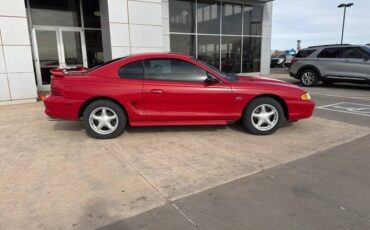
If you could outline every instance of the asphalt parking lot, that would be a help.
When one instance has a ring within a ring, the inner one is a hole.
[[[307,88],[318,105],[313,118],[286,125],[274,135],[260,137],[247,134],[237,125],[222,127],[177,127],[131,128],[120,137],[112,140],[97,140],[86,137],[81,122],[50,122],[45,120],[42,103],[2,106],[0,116],[0,164],[2,172],[0,179],[0,229],[211,229],[370,229],[370,185],[369,180],[370,166],[370,86],[340,84],[329,87]],[[273,73],[272,77],[294,82],[283,72]]]

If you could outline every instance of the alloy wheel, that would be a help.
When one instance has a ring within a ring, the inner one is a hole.
[[[119,123],[119,119],[115,111],[107,107],[99,107],[97,108],[96,108],[90,113],[89,118],[89,124],[92,129],[97,133],[103,135],[105,135],[113,133],[117,128]]]
[[[255,128],[261,131],[267,131],[272,129],[275,127],[277,123],[279,118],[279,114],[277,110],[274,106],[267,104],[263,104],[258,106],[253,110],[251,118],[252,124]]]
[[[302,75],[301,80],[302,78],[302,83],[307,86],[309,86],[313,84],[315,80],[315,74],[309,71],[307,72],[306,72]]]

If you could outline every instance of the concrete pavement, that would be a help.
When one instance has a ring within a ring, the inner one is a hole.
[[[361,230],[370,229],[370,182],[369,178],[370,172],[370,158],[369,147],[370,135],[355,141],[332,148],[306,158],[282,165],[261,172],[188,197],[167,205],[136,216],[101,227],[99,230],[116,230],[120,229],[131,230],[141,230],[186,229],[219,230],[229,229],[236,230],[254,229],[263,230],[289,230],[336,229]]]
[[[2,106],[0,114],[0,164],[2,171],[0,182],[0,228],[11,229],[63,229],[91,229],[104,226],[105,229],[214,229],[218,226],[233,226],[237,229],[243,226],[253,226],[270,227],[274,225],[259,225],[251,220],[251,225],[245,225],[245,215],[230,214],[241,212],[256,220],[264,213],[274,219],[291,220],[287,217],[276,215],[268,211],[280,207],[280,213],[288,208],[292,212],[300,207],[296,204],[289,206],[293,195],[285,195],[286,191],[278,184],[271,186],[255,173],[281,165],[284,174],[285,164],[311,155],[318,152],[333,151],[331,160],[337,161],[335,153],[344,147],[343,154],[353,151],[357,153],[368,149],[370,118],[331,111],[316,110],[314,118],[287,125],[272,136],[260,137],[247,134],[237,125],[222,127],[178,127],[132,128],[119,138],[113,140],[101,141],[89,138],[84,133],[80,122],[48,122],[43,114],[42,105],[38,104]],[[321,91],[319,95],[312,94],[320,106],[341,101],[364,102],[369,95],[367,91],[353,88],[329,89],[313,88],[309,91]],[[308,173],[297,170],[305,164],[297,166],[295,173],[297,178],[279,176],[279,181],[298,183],[298,175]],[[242,210],[249,200],[260,193],[260,208],[257,203],[250,202],[251,208]],[[362,162],[367,163],[366,154],[350,164],[353,169]],[[206,198],[211,198],[215,187],[220,197],[225,196],[224,200],[216,198],[210,203]],[[255,181],[244,186],[229,181],[243,181],[256,177]],[[243,200],[241,196],[254,189],[259,192],[250,195],[248,200]],[[359,149],[345,146],[352,146],[352,141],[361,140]],[[332,210],[322,206],[322,214],[331,215]],[[278,198],[270,203],[262,203],[269,196]],[[360,210],[360,217],[365,211],[350,204],[351,210]],[[297,187],[296,194],[306,193],[316,196]],[[321,178],[321,174],[311,174],[312,180]],[[303,227],[306,221],[297,219],[297,225]],[[315,155],[306,159],[314,159],[312,165],[318,164]],[[367,191],[366,188],[353,184],[360,191]],[[347,219],[338,226],[342,227],[349,223]],[[321,187],[328,178],[322,178]],[[309,191],[316,190],[313,184]],[[355,175],[349,179],[356,181]],[[270,195],[267,188],[272,190]],[[237,196],[236,191],[242,195]]]

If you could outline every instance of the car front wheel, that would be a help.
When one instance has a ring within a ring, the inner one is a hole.
[[[127,117],[125,113],[121,107],[117,104],[111,101],[107,100],[98,100],[88,105],[84,112],[83,117],[83,121],[86,131],[88,135],[94,138],[101,139],[107,139],[114,138],[122,134],[126,126],[127,122]]]
[[[243,125],[246,130],[253,134],[258,135],[268,135],[274,133],[281,125],[285,119],[283,109],[279,102],[272,98],[266,97],[262,97],[254,100],[246,107],[242,120]]]
[[[311,69],[306,69],[308,70],[304,70],[300,75],[300,81],[303,86],[308,87],[313,87],[317,85],[318,81],[318,75],[315,71]]]

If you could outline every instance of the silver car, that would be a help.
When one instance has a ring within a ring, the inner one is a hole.
[[[290,69],[290,76],[294,78],[299,79],[302,85],[307,87],[316,86],[320,80],[324,85],[329,85],[335,82],[361,83],[370,84],[370,47],[365,45],[325,45],[323,46],[315,46],[309,47],[298,52],[296,56],[293,60]]]

